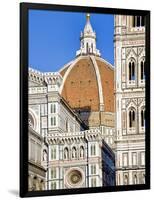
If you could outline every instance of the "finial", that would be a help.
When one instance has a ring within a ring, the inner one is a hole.
[[[88,13],[87,12],[86,17],[86,18],[88,22],[90,18],[90,14]]]

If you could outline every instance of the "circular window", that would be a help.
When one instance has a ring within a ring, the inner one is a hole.
[[[70,172],[69,171],[68,178],[68,183],[71,185],[79,185],[82,181],[83,177],[82,179],[82,175],[80,171],[78,170],[74,170]]]

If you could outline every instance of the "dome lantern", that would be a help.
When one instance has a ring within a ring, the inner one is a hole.
[[[79,50],[76,52],[76,56],[83,55],[88,55],[88,54],[97,56],[101,56],[100,52],[99,51],[98,49],[97,51],[96,44],[96,35],[95,30],[94,32],[90,22],[90,15],[88,12],[86,15],[86,24],[84,28],[83,32],[81,32],[80,39],[80,50]]]

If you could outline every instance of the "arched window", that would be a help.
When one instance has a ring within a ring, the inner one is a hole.
[[[33,181],[33,186],[32,191],[40,190],[39,189],[39,181],[37,177],[38,176],[34,176]]]
[[[124,185],[128,185],[128,175],[124,175]]]
[[[34,129],[34,120],[33,116],[29,113],[29,117],[28,121],[29,127],[32,127],[30,128]]]
[[[133,184],[137,184],[137,175],[135,174],[133,178]]]
[[[145,26],[145,17],[143,16],[133,16],[132,26],[135,27],[140,27]]]
[[[55,181],[52,181],[51,184],[51,189],[55,190],[57,187],[57,185]]]
[[[137,20],[137,25],[135,26],[140,27],[140,16],[136,16]]]
[[[145,110],[143,108],[141,111],[141,127],[145,127]]]
[[[70,132],[70,126],[69,121],[70,120],[66,119],[66,132]]]
[[[51,113],[56,113],[56,104],[52,103],[54,104],[51,104]]]
[[[80,148],[80,158],[83,158],[84,156],[84,147],[82,145]]]
[[[143,16],[141,16],[141,26],[145,26],[145,17]]]
[[[86,43],[86,50],[87,54],[89,50],[88,46],[88,43]]]
[[[96,177],[92,178],[91,179],[91,187],[96,187]]]
[[[135,64],[134,60],[131,60],[129,63],[129,81],[134,80],[135,80]]]
[[[77,158],[77,152],[75,147],[73,147],[72,150],[72,158]]]
[[[67,147],[65,147],[64,152],[64,159],[69,159],[69,151]]]
[[[145,174],[143,172],[142,179],[142,184],[145,184]]]
[[[140,72],[141,70],[140,75],[141,80],[144,80],[145,78],[145,66],[144,65],[145,63],[143,59],[140,63]]]
[[[134,28],[136,23],[135,20],[135,16],[133,16],[132,25]]]
[[[41,191],[45,189],[45,184],[43,180],[41,180],[40,183],[40,189]]]
[[[94,164],[92,165],[91,166],[91,173],[92,175],[96,174],[96,165]]]
[[[135,110],[133,109],[132,108],[129,112],[129,128],[131,128],[135,127],[135,117],[136,119],[135,114]]]
[[[58,168],[54,167],[52,168],[51,169],[51,179],[56,179],[57,177],[57,169]]]
[[[91,154],[92,156],[96,155],[96,148],[95,144],[92,144],[91,147]]]
[[[45,150],[43,150],[43,161],[47,161],[47,151]]]
[[[91,45],[92,52],[93,54],[93,42]]]
[[[55,117],[51,117],[51,126],[56,126],[56,117],[54,116]]]
[[[33,180],[31,176],[32,175],[28,175],[28,189],[29,191],[33,190],[33,181],[32,183]]]
[[[56,158],[56,146],[52,146],[51,149],[51,160],[55,160]]]

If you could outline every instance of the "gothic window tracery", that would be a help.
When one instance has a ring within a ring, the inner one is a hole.
[[[55,190],[57,187],[57,185],[55,181],[52,181],[51,184],[51,189]]]
[[[133,27],[141,27],[145,26],[145,17],[143,16],[133,16],[133,24],[132,22]]]
[[[54,168],[51,168],[51,179],[55,179],[57,176],[57,174],[56,167],[52,167]]]
[[[96,174],[96,165],[91,165],[91,173],[92,175]]]
[[[84,147],[82,145],[80,148],[80,158],[84,158]]]
[[[72,150],[72,158],[77,158],[77,152],[76,147],[73,147]]]
[[[145,174],[143,172],[142,177],[142,181],[141,179],[143,185],[144,183],[145,185]]]
[[[43,161],[47,161],[47,151],[45,150],[43,150]]]
[[[56,113],[56,104],[52,103],[54,104],[51,104],[51,113]]]
[[[56,126],[56,117],[54,116],[55,117],[51,117],[51,126]]]
[[[137,175],[135,174],[133,178],[133,183],[136,184],[137,184]]]
[[[67,118],[66,120],[66,132],[69,132],[70,130],[69,122]]]
[[[29,128],[30,126],[33,130],[34,128],[34,120],[33,116],[29,113],[29,117],[28,120]]]
[[[128,175],[125,174],[124,177],[124,185],[128,185]]]
[[[136,115],[134,107],[133,109],[132,107],[129,111],[129,128],[135,128],[135,123]]]
[[[95,144],[92,144],[91,147],[91,156],[92,156],[96,155],[96,148]]]
[[[40,189],[41,191],[45,189],[45,184],[43,180],[41,180],[40,183]]]
[[[94,177],[92,178],[91,179],[91,187],[96,187],[96,178]]]
[[[145,111],[143,107],[141,110],[141,127],[145,127]]]
[[[57,159],[56,158],[56,146],[52,146],[51,149],[51,160]]]
[[[91,45],[92,52],[93,54],[93,42]]]
[[[88,53],[89,52],[88,43],[86,43],[86,52]]]
[[[135,63],[133,59],[132,58],[129,62],[128,67],[129,65],[129,81],[131,81],[135,80]]]
[[[64,152],[64,159],[69,159],[69,151],[67,147],[65,147]]]
[[[145,60],[143,58],[142,61],[140,63],[140,78],[142,82],[145,78]]]

